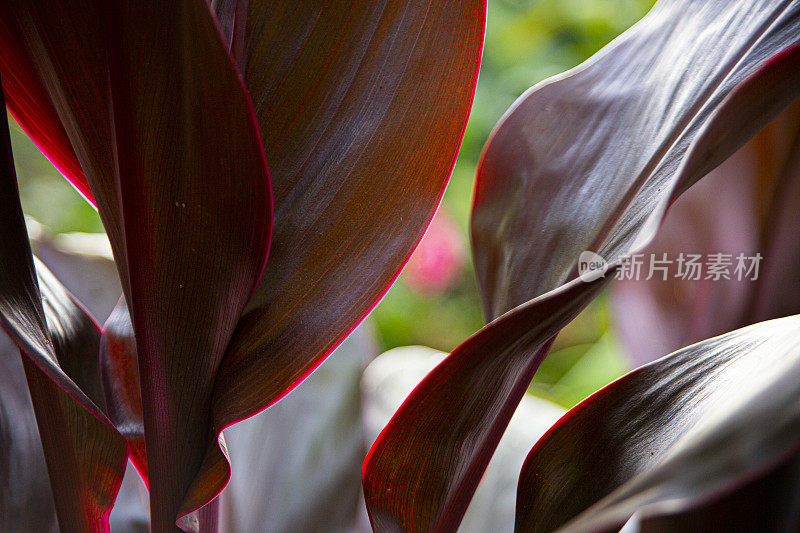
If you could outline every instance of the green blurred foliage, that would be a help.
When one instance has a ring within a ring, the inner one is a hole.
[[[490,0],[483,60],[476,96],[460,154],[443,203],[468,243],[468,224],[474,175],[481,150],[493,127],[508,108],[525,90],[542,80],[578,65],[642,17],[652,5],[652,0]],[[420,344],[448,352],[484,325],[474,272],[468,259],[454,286],[444,294],[433,296],[420,294],[409,287],[401,276],[372,314],[377,326],[380,347],[384,350],[403,345]],[[602,296],[563,331],[537,374],[531,391],[569,407],[625,371],[627,366],[609,323],[609,308]],[[11,131],[24,211],[55,232],[102,232],[103,228],[95,210],[65,181],[15,124]]]

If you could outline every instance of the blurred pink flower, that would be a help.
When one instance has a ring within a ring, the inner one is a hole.
[[[453,219],[441,205],[418,246],[406,266],[404,272],[404,281],[408,287],[419,293],[427,295],[438,295],[444,293],[455,284],[464,267],[466,250],[464,237]]]

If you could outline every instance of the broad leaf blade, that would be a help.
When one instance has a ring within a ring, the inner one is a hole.
[[[11,107],[23,127],[80,191],[95,202],[114,251],[124,291],[128,294],[127,257],[122,235],[118,183],[115,179],[117,163],[115,156],[107,51],[103,25],[98,23],[104,16],[103,3],[97,0],[58,0],[53,2],[13,0],[0,4],[0,31],[2,64],[10,66],[13,83],[4,84]]]
[[[491,323],[460,345],[415,388],[374,443],[365,461],[362,474],[366,501],[373,529],[377,531],[451,531],[457,528],[501,437],[537,368],[550,346],[549,340],[577,314],[605,285],[605,280],[599,279],[591,283],[572,283],[546,298],[533,301]]]
[[[458,529],[459,533],[510,533],[514,527],[514,511],[516,496],[516,485],[522,465],[531,447],[566,411],[562,408],[546,400],[527,394],[522,399],[511,420],[508,429],[503,436]],[[414,387],[448,355],[422,346],[407,346],[393,349],[381,355],[366,368],[362,379],[365,430],[367,434],[367,442],[373,442]]]
[[[103,421],[89,412],[28,357],[23,357],[23,364],[32,400],[53,491],[60,530],[69,532],[108,531],[108,519],[123,477],[127,456],[125,441],[107,421]]]
[[[799,5],[787,2],[696,2],[664,0],[643,20],[586,63],[531,90],[512,107],[488,141],[478,171],[472,227],[476,263],[488,318],[500,316],[462,345],[414,390],[373,447],[363,474],[373,525],[382,530],[409,527],[446,530],[457,525],[513,409],[547,350],[546,341],[560,329],[553,317],[572,317],[596,295],[576,273],[577,260],[582,250],[599,250],[613,270],[627,254],[639,249],[652,238],[670,201],[743,144],[800,93]]]
[[[100,334],[98,326],[82,305],[73,297],[53,274],[38,259],[34,258],[38,284],[51,341],[61,369],[100,410],[105,413],[105,400],[100,373],[99,345],[100,341]]]
[[[262,272],[270,237],[272,199],[263,151],[249,99],[205,3],[185,0],[176,2],[118,2],[109,13],[114,34],[109,37],[110,58],[120,190],[132,299],[128,299],[134,326],[141,386],[153,530],[158,531],[173,527],[176,519],[209,502],[221,490],[228,478],[228,465],[209,426],[212,389],[225,349],[244,306]],[[208,446],[219,459],[223,473],[186,500],[188,489],[198,471]],[[182,526],[192,528],[193,517]]]
[[[412,2],[399,0],[358,2],[249,2],[241,67],[258,117],[275,189],[275,236],[264,276],[240,323],[222,366],[215,394],[214,418],[217,430],[273,404],[306,377],[355,327],[386,291],[420,239],[442,195],[460,145],[475,88],[483,38],[486,5],[484,0]]]
[[[488,317],[494,317],[575,277],[578,257],[584,250],[595,250],[610,263],[651,239],[675,190],[681,192],[729,156],[797,96],[797,86],[790,66],[768,65],[768,60],[797,43],[800,9],[797,3],[773,0],[754,2],[695,2],[684,0],[661,0],[645,18],[588,61],[566,73],[538,85],[516,102],[494,131],[485,148],[478,172],[472,220],[475,263]],[[750,92],[723,112],[720,105],[732,90],[754,73]]]
[[[690,346],[627,374],[572,409],[538,442],[526,460],[518,486],[517,531],[550,531],[563,526],[563,531],[617,531],[635,512],[645,530],[651,519],[676,521],[703,518],[702,506],[727,510],[731,514],[715,516],[715,526],[725,530],[734,526],[739,530],[779,530],[791,523],[797,528],[796,503],[797,458],[800,447],[800,380],[800,317],[795,316],[758,324]],[[749,516],[741,511],[753,509],[747,498],[756,495],[763,508]],[[772,486],[758,483],[761,478],[777,483]],[[785,475],[794,482],[787,487]]]
[[[0,74],[4,81],[4,91],[8,107],[17,121],[54,165],[75,187],[84,197],[93,202],[90,189],[80,164],[72,148],[68,136],[39,79],[28,67],[24,59],[26,55],[20,47],[21,43],[12,36],[4,20],[0,19]]]
[[[135,326],[142,388],[144,422],[149,446],[148,464],[154,531],[172,530],[178,517],[209,501],[227,481],[227,462],[219,460],[223,475],[203,487],[199,497],[182,510],[183,499],[208,447],[222,457],[208,426],[211,391],[218,367],[232,331],[262,271],[268,245],[271,220],[271,195],[263,150],[249,99],[206,4],[187,0],[176,2],[98,2],[94,0],[64,0],[57,2],[11,2],[3,5],[0,14],[25,56],[21,61],[40,80],[66,131],[87,178],[110,239]]]
[[[57,523],[51,488],[36,422],[18,349],[4,334],[0,333],[0,352],[4,354],[0,361],[0,402],[3,411],[0,429],[6,452],[3,457],[7,460],[0,468],[4,486],[9,487],[0,499],[0,530],[10,532],[57,531]],[[87,240],[87,235],[49,235],[46,229],[27,219],[31,244],[37,255],[69,290],[97,317],[107,316],[120,294],[118,275],[112,261],[100,254]],[[134,468],[130,466],[126,471],[109,520],[111,531],[146,533],[149,520],[146,490]],[[99,240],[105,236],[96,235],[92,240]]]

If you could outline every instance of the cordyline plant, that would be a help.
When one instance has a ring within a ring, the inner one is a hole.
[[[97,207],[114,252],[124,295],[103,329],[29,251],[6,126],[0,168],[0,314],[4,328],[20,348],[62,531],[104,531],[129,457],[149,486],[152,531],[217,531],[220,493],[231,474],[222,430],[274,404],[306,377],[365,316],[398,274],[439,203],[461,141],[477,78],[486,7],[482,0],[347,2],[8,0],[0,4],[0,75],[9,110],[60,171]],[[379,436],[363,465],[364,496],[375,531],[455,531],[502,434],[556,334],[602,290],[625,257],[647,246],[675,198],[728,157],[800,95],[800,1],[662,0],[642,21],[578,68],[532,88],[504,116],[486,145],[477,174],[472,221],[474,257],[488,323],[426,376]],[[800,435],[800,320],[794,316],[754,325],[680,350],[621,378],[571,410],[534,446],[520,474],[516,522],[518,531],[612,531],[636,517],[644,529],[797,529]],[[578,277],[577,258],[588,249],[610,261],[606,276]]]
[[[482,45],[486,5],[482,1],[300,2],[179,0],[175,1],[13,0],[0,4],[0,72],[8,108],[41,149],[98,211],[110,239],[125,298],[101,330],[55,279],[33,264],[23,223],[6,127],[2,163],[3,230],[0,239],[0,311],[5,329],[21,349],[62,531],[105,530],[129,454],[149,487],[152,531],[216,528],[216,497],[230,477],[222,429],[277,402],[309,373],[354,329],[392,283],[423,233],[438,204],[455,161],[474,92]]]

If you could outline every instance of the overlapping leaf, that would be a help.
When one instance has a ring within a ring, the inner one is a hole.
[[[484,151],[477,177],[472,222],[475,262],[488,317],[494,317],[576,275],[577,259],[583,250],[596,250],[606,261],[613,262],[652,237],[674,192],[681,192],[730,155],[796,97],[792,57],[782,59],[783,64],[770,65],[767,60],[798,43],[798,5],[785,1],[735,2],[701,2],[669,0],[659,2],[644,19],[580,67],[537,86],[516,103],[494,131]],[[751,88],[721,109],[721,101],[752,73]]]
[[[222,366],[215,391],[214,420],[217,431],[274,403],[310,373],[371,309],[393,281],[423,233],[441,197],[461,141],[475,87],[484,31],[486,0],[283,2],[263,1],[217,3],[219,18],[246,30],[240,49],[230,37],[257,114],[275,191],[275,235],[264,275],[238,326]],[[216,475],[221,458],[213,447],[208,457],[208,475]]]
[[[261,1],[249,2],[243,71],[257,113],[274,183],[276,231],[268,267],[239,327],[221,373],[216,412],[222,424],[250,415],[287,392],[350,332],[388,287],[420,238],[439,201],[455,160],[471,103],[479,65],[485,15],[485,1],[375,2],[358,1],[323,5],[311,1],[292,4]],[[318,54],[319,49],[329,49],[331,54]]]
[[[4,333],[0,333],[0,406],[0,432],[5,452],[0,467],[0,477],[5,488],[0,503],[0,530],[9,532],[58,531],[53,495],[22,363],[19,357],[19,350]],[[26,223],[34,252],[95,317],[105,317],[113,307],[120,292],[118,275],[112,261],[101,255],[89,243],[86,234],[53,236],[35,222],[27,219]],[[115,532],[146,532],[148,523],[147,493],[136,471],[131,467],[126,470],[109,519],[110,528]]]
[[[156,532],[210,499],[222,486],[207,486],[207,497],[187,508],[183,498],[200,465],[209,440],[216,446],[216,438],[208,428],[212,390],[225,349],[243,308],[261,274],[268,245],[271,220],[271,196],[263,153],[248,98],[204,2],[182,2],[122,2],[114,9],[112,26],[119,32],[119,40],[111,42],[111,73],[120,186],[132,299],[130,303],[138,354],[153,527]],[[153,116],[171,110],[169,121]]]
[[[95,202],[104,226],[110,238],[124,290],[128,293],[127,258],[123,239],[118,184],[114,178],[116,167],[109,84],[105,25],[97,23],[103,18],[103,3],[98,0],[65,0],[56,2],[11,0],[0,5],[0,49],[2,74],[11,81],[3,84],[9,105],[21,125],[82,194]]]
[[[99,331],[93,320],[42,264],[34,266],[19,200],[7,123],[4,116],[0,124],[0,202],[4,207],[2,213],[3,231],[0,235],[0,323],[24,353],[23,364],[48,468],[60,529],[64,531],[103,531],[108,529],[108,516],[121,482],[127,457],[127,448],[124,440],[105,415],[98,368]]]
[[[45,89],[35,73],[30,70],[25,60],[26,54],[20,41],[13,36],[4,18],[0,18],[0,73],[4,81],[4,89],[8,108],[22,127],[38,145],[51,161],[85,198],[93,202],[90,189],[83,171],[56,110],[50,102]]]
[[[391,283],[422,234],[439,200],[455,160],[474,91],[482,43],[486,8],[484,0],[432,0],[428,4],[396,0],[378,2],[324,3],[241,2],[220,0],[211,3],[254,101],[276,187],[276,236],[272,256],[260,285],[237,332],[216,384],[214,418],[217,429],[256,412],[277,400],[307,375],[358,323]],[[71,53],[102,41],[93,28],[82,28],[82,22],[94,19],[98,3],[73,1],[60,27],[52,27],[53,15],[37,4],[23,31],[7,31],[11,54],[35,52],[21,63],[35,74],[22,79],[21,88],[33,79],[31,93],[14,95],[20,107],[31,108],[39,118],[53,115],[38,98],[45,91],[63,124],[103,215],[125,280],[126,247],[114,227],[119,221],[113,209],[120,192],[107,183],[93,184],[104,174],[94,152],[116,153],[106,141],[119,133],[106,131],[110,90],[104,90],[102,45],[82,54]],[[206,479],[199,479],[183,510],[200,505],[227,477],[227,467],[215,443],[210,444]],[[35,136],[47,135],[65,153],[56,124],[41,131],[25,126]],[[58,161],[60,156],[42,139],[36,141]],[[87,134],[92,123],[99,123],[96,139]],[[92,91],[103,96],[91,102],[85,97]],[[112,100],[123,115],[118,94]],[[65,71],[66,58],[77,67]],[[114,162],[123,169],[130,161],[118,160]],[[63,50],[54,52],[50,38]],[[79,20],[71,20],[76,11],[84,16]],[[149,22],[161,20],[154,11]],[[30,60],[45,58],[44,65]]]
[[[112,243],[135,325],[142,392],[144,424],[149,442],[148,465],[153,531],[172,530],[179,515],[194,509],[181,509],[184,495],[201,462],[209,441],[217,444],[208,427],[212,388],[227,342],[263,268],[271,224],[271,197],[263,150],[248,97],[211,16],[204,2],[118,2],[110,4],[88,0],[66,0],[59,2],[8,2],[0,11],[7,32],[18,46],[10,50],[25,54],[19,61],[44,89],[65,130],[88,181]],[[205,502],[221,489],[219,485],[207,487]]]
[[[564,413],[564,409],[548,401],[526,394],[520,402],[467,510],[458,531],[462,533],[508,533],[513,531],[517,481],[521,467],[532,446]],[[381,355],[366,368],[362,380],[365,428],[368,443],[374,441],[410,392],[447,354],[421,346],[408,346],[393,349]]]
[[[605,284],[603,278],[590,283],[570,283],[549,297],[532,301],[485,327],[458,347],[421,382],[399,409],[373,445],[365,461],[362,474],[367,505],[374,531],[451,531],[456,529],[504,431],[536,370],[551,344],[547,341],[576,316],[584,304],[597,294]]]
[[[594,249],[614,266],[653,237],[669,202],[732,153],[794,99],[800,90],[799,4],[786,1],[736,2],[696,2],[685,0],[661,0],[647,17],[586,63],[531,90],[514,105],[495,130],[484,151],[477,177],[472,224],[475,258],[487,316],[495,320],[453,352],[414,391],[373,447],[364,470],[365,493],[375,529],[447,530],[457,524],[514,406],[547,349],[546,342],[560,327],[552,316],[574,316],[594,294],[580,278],[561,285],[576,275],[580,252]]]
[[[800,317],[796,316],[761,323],[693,345],[631,372],[595,394],[566,414],[536,445],[525,462],[518,489],[516,531],[540,531],[589,532],[616,531],[635,513],[642,530],[701,530],[748,531],[788,531],[798,529],[797,502],[798,459],[800,452]]]

